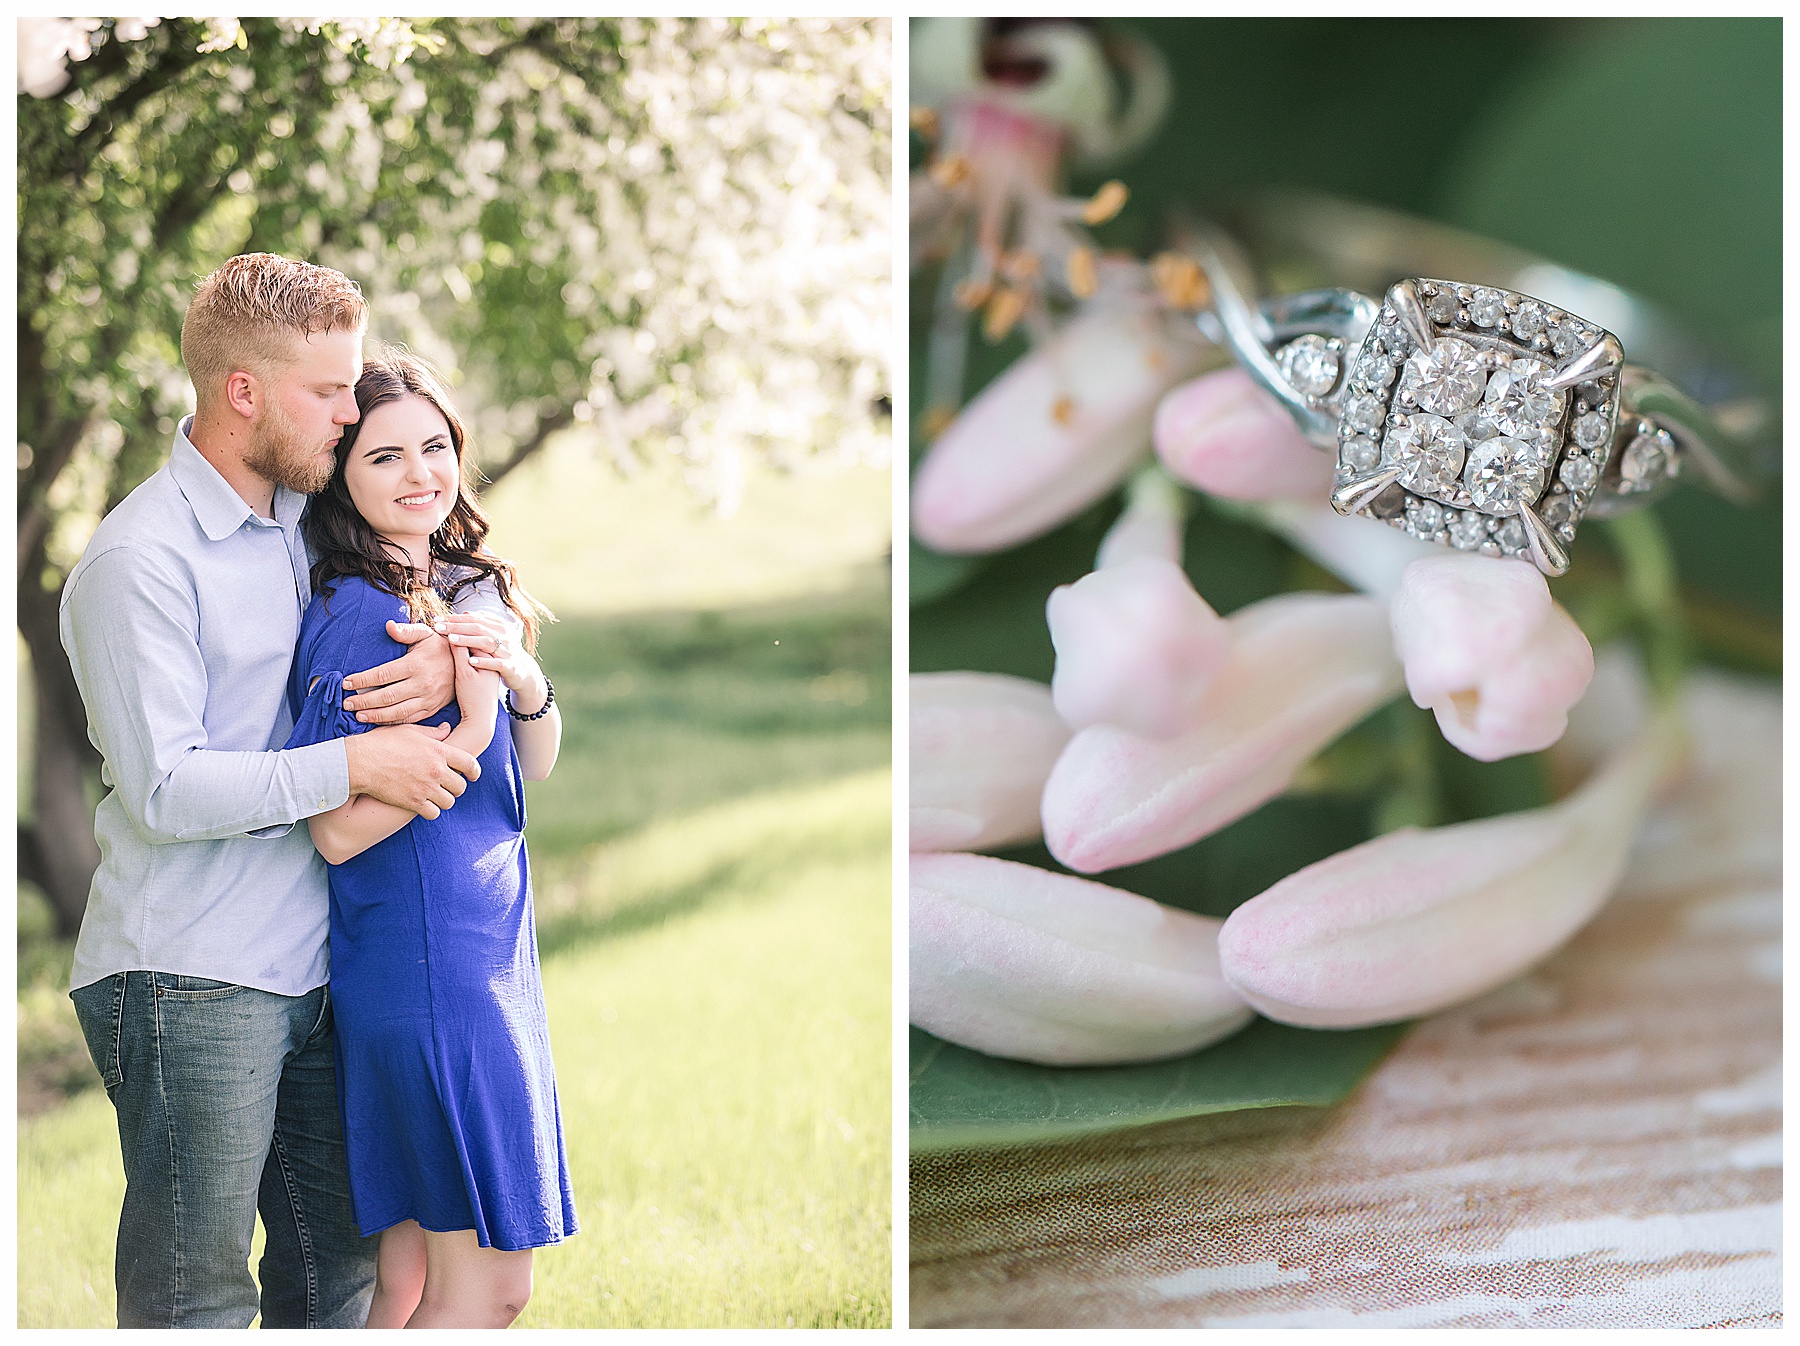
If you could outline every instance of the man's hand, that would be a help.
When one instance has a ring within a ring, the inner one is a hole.
[[[345,738],[349,769],[350,796],[366,795],[431,820],[450,807],[480,773],[478,762],[469,752],[442,741],[451,732],[450,727],[402,725]]]
[[[344,701],[345,709],[355,712],[360,722],[381,725],[415,724],[446,708],[455,697],[455,669],[450,642],[427,626],[388,621],[387,631],[394,640],[411,647],[403,657],[343,679],[345,691],[358,693]]]

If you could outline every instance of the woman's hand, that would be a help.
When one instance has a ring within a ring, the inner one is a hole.
[[[541,708],[548,696],[548,683],[533,657],[517,644],[500,618],[487,612],[454,613],[437,623],[437,629],[445,634],[460,655],[466,653],[473,669],[492,672],[511,691],[514,710],[527,715]]]
[[[477,662],[468,645],[453,645],[457,701],[464,723],[492,727],[498,712],[501,678],[498,672],[476,666]]]

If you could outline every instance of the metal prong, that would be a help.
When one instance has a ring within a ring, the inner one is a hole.
[[[1412,280],[1401,280],[1390,287],[1385,296],[1388,306],[1392,309],[1400,323],[1422,351],[1429,351],[1434,335]]]
[[[1609,334],[1584,351],[1576,353],[1564,360],[1551,376],[1543,381],[1543,387],[1551,391],[1557,391],[1616,373],[1623,366],[1623,351],[1616,338]]]
[[[1334,510],[1342,515],[1352,514],[1362,509],[1399,479],[1403,471],[1402,467],[1387,467],[1377,469],[1365,475],[1351,480],[1338,487],[1332,494],[1331,501]]]
[[[1547,576],[1555,577],[1566,573],[1570,564],[1568,555],[1543,521],[1529,505],[1521,503],[1517,512],[1525,530],[1531,556],[1538,569]]]

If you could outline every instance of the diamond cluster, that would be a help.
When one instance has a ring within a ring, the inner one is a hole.
[[[1557,537],[1569,542],[1605,471],[1617,421],[1617,373],[1609,371],[1571,389],[1547,386],[1561,365],[1606,338],[1606,332],[1543,301],[1501,289],[1421,279],[1412,283],[1430,331],[1429,343],[1417,342],[1394,312],[1390,294],[1345,379],[1339,428],[1338,481],[1346,484],[1380,471],[1397,470],[1398,479],[1360,509],[1423,539],[1491,555],[1531,556],[1520,507],[1533,511]]]

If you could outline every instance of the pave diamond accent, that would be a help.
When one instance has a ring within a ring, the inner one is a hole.
[[[1360,474],[1373,470],[1379,462],[1380,452],[1375,442],[1366,436],[1356,436],[1344,444],[1342,451],[1342,461],[1353,473]]]
[[[1565,320],[1554,327],[1550,333],[1552,349],[1560,356],[1567,356],[1581,350],[1585,350],[1590,345],[1589,334],[1583,326],[1570,320]]]
[[[1386,410],[1381,397],[1364,395],[1352,397],[1345,408],[1344,419],[1351,429],[1365,433],[1373,433],[1379,430],[1385,418]]]
[[[1478,326],[1491,329],[1501,324],[1505,317],[1505,295],[1500,291],[1487,288],[1476,289],[1469,308],[1470,319]]]
[[[1659,484],[1665,477],[1674,475],[1676,445],[1668,432],[1659,429],[1652,433],[1640,433],[1631,442],[1622,455],[1620,466],[1620,488],[1627,492],[1646,491]]]
[[[1378,394],[1392,382],[1394,375],[1394,367],[1386,357],[1367,357],[1357,370],[1357,378]]]
[[[1442,528],[1445,510],[1434,501],[1408,501],[1413,506],[1409,518],[1411,526],[1410,530],[1420,537],[1429,537],[1435,534]]]
[[[1573,439],[1584,449],[1595,449],[1605,442],[1610,426],[1609,418],[1599,413],[1588,413],[1576,419],[1572,428]]]
[[[1571,456],[1563,462],[1559,475],[1561,480],[1574,491],[1587,490],[1598,478],[1598,470],[1591,459]]]
[[[1277,361],[1284,375],[1293,387],[1307,397],[1316,398],[1328,395],[1337,384],[1343,366],[1339,353],[1324,337],[1309,333],[1289,343],[1278,354]]]
[[[1487,540],[1487,521],[1482,514],[1473,511],[1463,511],[1453,516],[1449,524],[1450,543],[1459,550],[1476,550]]]

